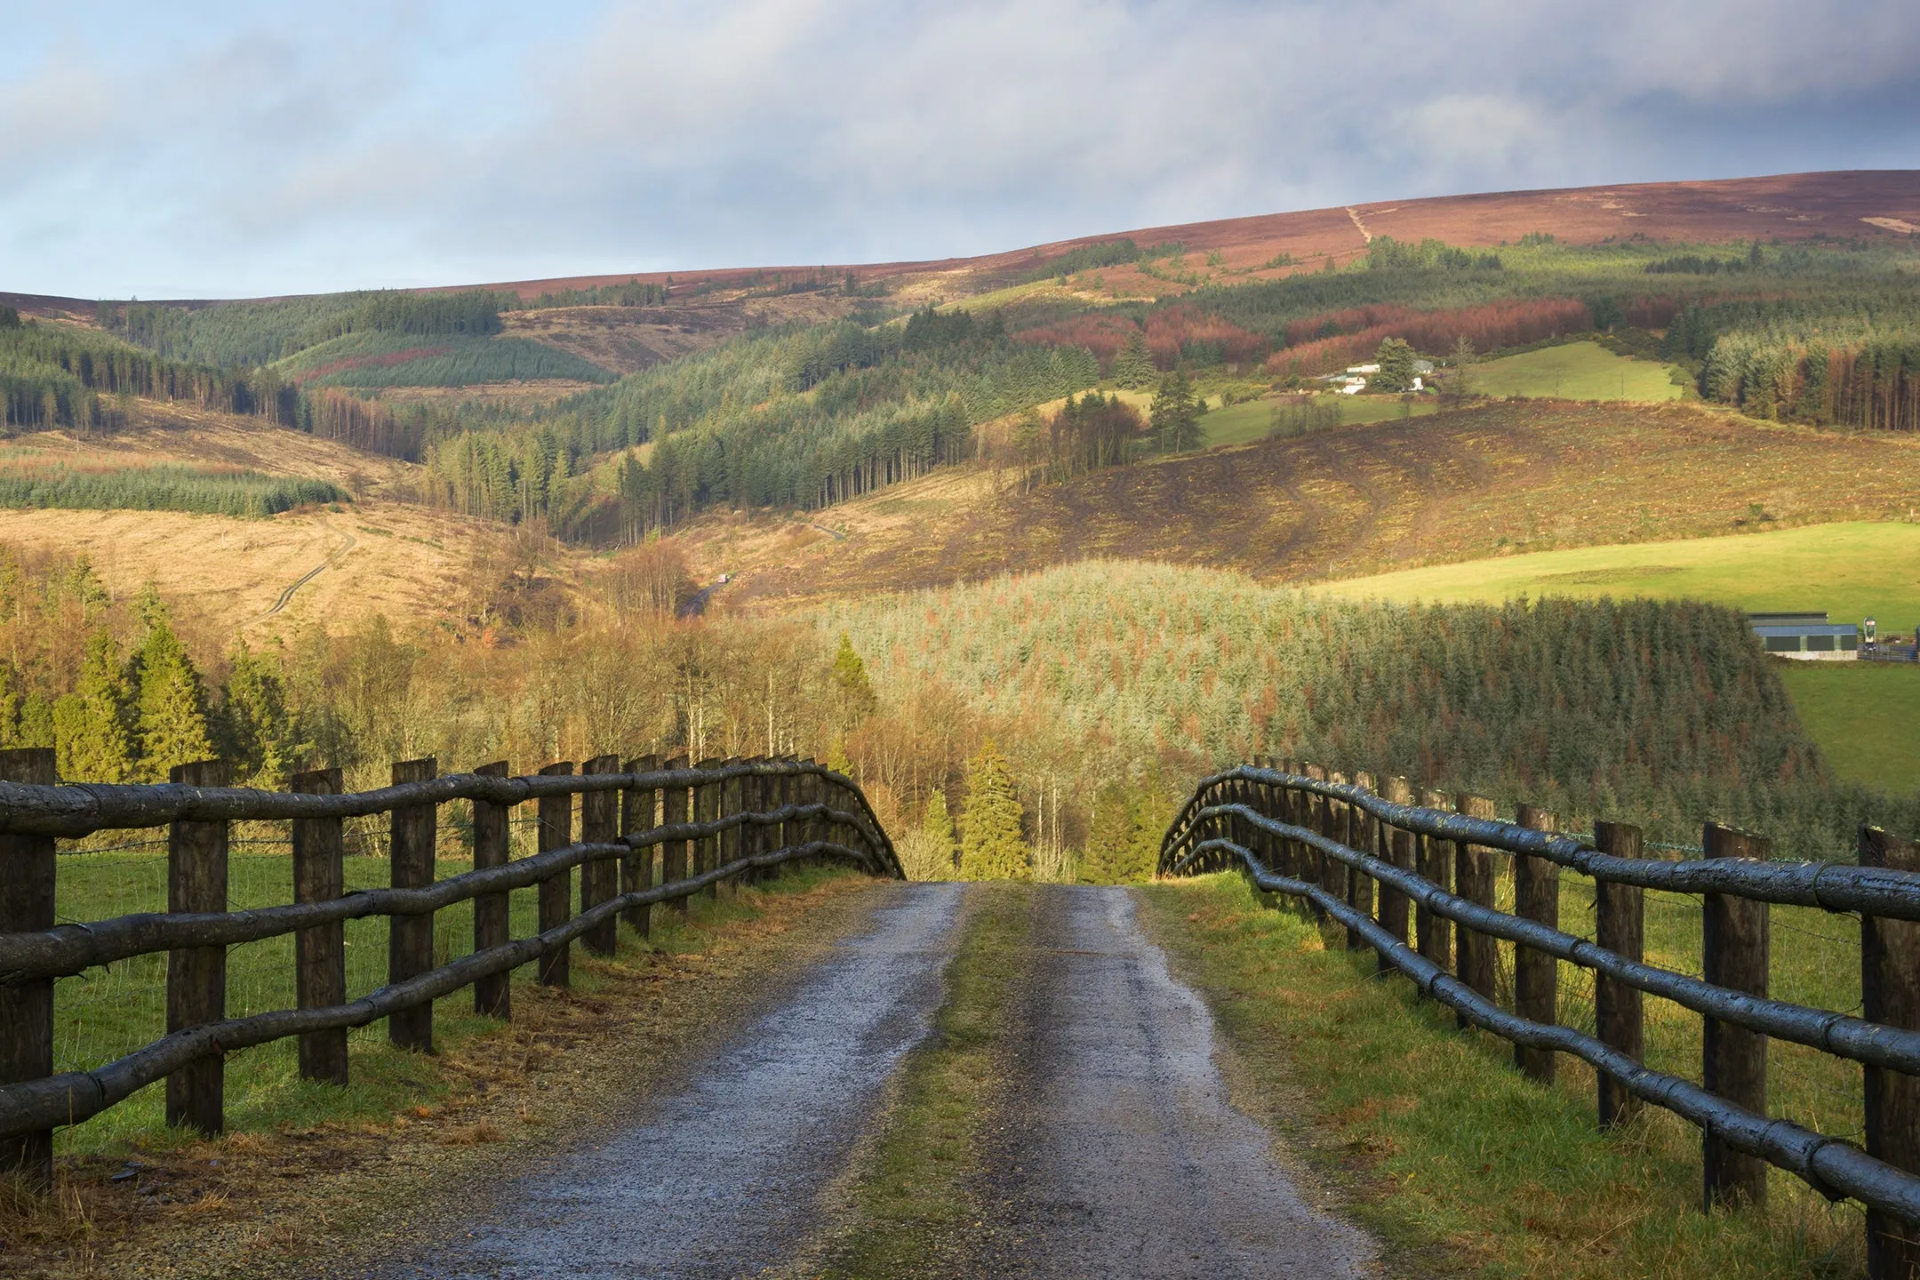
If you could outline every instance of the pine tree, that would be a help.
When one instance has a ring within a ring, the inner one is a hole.
[[[135,761],[134,742],[128,727],[131,698],[118,644],[104,628],[87,636],[76,691],[57,700],[51,711],[59,776],[70,781],[117,783],[132,780]]]
[[[1155,378],[1156,369],[1147,346],[1144,331],[1136,326],[1129,334],[1122,350],[1116,355],[1112,369],[1112,377],[1122,388],[1135,389],[1150,385]]]
[[[951,876],[958,868],[958,850],[953,823],[944,792],[936,788],[930,794],[921,826],[922,846],[931,871],[936,871],[942,876]]]
[[[1030,852],[1022,836],[1023,811],[1016,794],[1009,764],[990,738],[968,765],[967,804],[961,820],[960,868],[962,880],[1025,880],[1031,877]]]
[[[831,675],[838,696],[840,720],[843,729],[850,729],[872,713],[877,704],[863,661],[852,645],[848,634],[842,631]]]
[[[1370,380],[1370,389],[1393,392],[1409,390],[1415,375],[1414,364],[1415,357],[1412,347],[1402,339],[1388,337],[1382,340],[1375,355],[1375,361],[1381,368]]]
[[[165,607],[154,596],[143,600],[141,610],[148,631],[134,661],[137,678],[137,721],[142,773],[154,781],[164,780],[172,767],[208,758],[214,754],[206,713],[206,699],[203,680],[168,622]]]
[[[1096,791],[1091,822],[1080,871],[1080,880],[1085,883],[1103,885],[1122,883],[1129,878],[1127,871],[1134,843],[1135,817],[1126,789],[1118,784],[1108,782]]]
[[[27,745],[22,738],[22,714],[26,693],[20,675],[11,661],[0,658],[0,748],[13,748]]]
[[[299,752],[293,720],[287,708],[285,684],[277,664],[263,655],[255,655],[242,640],[229,655],[229,676],[223,691],[219,712],[212,722],[219,755],[232,761],[239,778],[277,785],[292,767]]]
[[[1166,453],[1183,452],[1200,447],[1205,436],[1198,422],[1200,408],[1192,392],[1191,385],[1184,371],[1177,368],[1161,380],[1150,408],[1149,420],[1152,428],[1159,437],[1162,451]]]

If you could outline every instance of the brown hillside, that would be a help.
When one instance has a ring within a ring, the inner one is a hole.
[[[1345,429],[1104,472],[1024,495],[999,491],[985,472],[958,468],[895,487],[816,516],[845,537],[787,520],[714,517],[684,535],[701,576],[738,575],[725,597],[741,605],[933,585],[1097,557],[1132,558],[1237,568],[1266,581],[1304,582],[1527,550],[1711,534],[1837,519],[1910,518],[1920,503],[1920,442],[1773,426],[1697,408],[1510,402],[1452,414]]]
[[[577,575],[583,557],[540,541],[519,540],[494,523],[413,505],[421,468],[249,419],[136,400],[129,428],[110,437],[77,439],[52,431],[21,437],[8,447],[16,454],[60,452],[85,468],[167,461],[234,466],[276,474],[328,479],[359,499],[337,511],[310,508],[263,520],[161,511],[0,510],[0,541],[35,552],[88,555],[112,592],[129,595],[149,580],[212,633],[287,634],[307,620],[338,629],[376,610],[409,621],[482,619],[502,610],[552,609]],[[302,583],[282,605],[282,593]]]

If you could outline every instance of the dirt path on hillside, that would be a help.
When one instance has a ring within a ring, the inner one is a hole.
[[[1365,1235],[1311,1203],[1320,1196],[1274,1159],[1272,1135],[1231,1105],[1214,1057],[1213,1021],[1201,998],[1170,975],[1163,953],[1141,933],[1127,890],[1086,886],[1038,886],[1018,1018],[1005,1060],[1010,1095],[980,1183],[992,1229],[981,1245],[978,1275],[1039,1278],[1344,1277],[1372,1275],[1375,1246]]]
[[[591,1135],[473,1200],[417,1257],[394,1260],[371,1274],[382,1277],[546,1279],[555,1276],[716,1277],[755,1275],[787,1258],[821,1223],[816,1197],[843,1167],[896,1062],[924,1037],[941,996],[941,976],[952,949],[962,889],[953,885],[899,887],[875,913],[871,932],[844,940],[775,1008],[753,1022],[709,1062],[693,1071],[683,1091],[608,1120]]]

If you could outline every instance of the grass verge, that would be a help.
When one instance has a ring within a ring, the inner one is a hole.
[[[410,1246],[409,1217],[461,1187],[535,1157],[561,1135],[678,1078],[673,1064],[763,1000],[771,982],[853,920],[867,877],[843,870],[794,870],[765,885],[710,900],[696,898],[686,923],[658,908],[649,942],[623,930],[619,952],[603,960],[574,948],[572,989],[561,991],[516,982],[511,1024],[469,1017],[437,1019],[435,1055],[400,1053],[373,1036],[352,1043],[353,1087],[343,1091],[304,1085],[317,1094],[308,1110],[289,1097],[270,1123],[209,1141],[162,1127],[60,1159],[55,1197],[30,1199],[0,1185],[0,1252],[8,1277],[70,1276],[210,1277],[308,1275],[321,1257],[334,1269],[361,1252],[376,1257],[389,1237]],[[254,1050],[229,1058],[229,1077],[244,1070]]]
[[[1650,1112],[1621,1134],[1603,1135],[1595,1129],[1591,1096],[1526,1082],[1509,1065],[1511,1048],[1491,1036],[1455,1031],[1452,1013],[1415,997],[1406,982],[1375,978],[1373,954],[1326,950],[1319,929],[1290,909],[1269,907],[1238,875],[1218,875],[1145,887],[1143,919],[1182,977],[1204,995],[1245,1072],[1251,1112],[1275,1124],[1282,1097],[1308,1112],[1306,1151],[1349,1191],[1352,1210],[1398,1252],[1397,1273],[1591,1277],[1838,1277],[1864,1274],[1860,1213],[1848,1206],[1832,1207],[1777,1175],[1767,1212],[1701,1213],[1698,1131],[1666,1113]]]
[[[991,1114],[996,1081],[994,1044],[1004,1027],[1014,969],[1006,960],[1025,946],[1032,890],[1016,884],[971,886],[961,941],[946,973],[947,993],[931,1034],[896,1073],[886,1116],[862,1155],[850,1194],[853,1224],[828,1244],[822,1275],[841,1279],[963,1274],[980,1209],[973,1186],[981,1134]]]

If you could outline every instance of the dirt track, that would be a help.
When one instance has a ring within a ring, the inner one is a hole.
[[[1163,955],[1140,933],[1125,889],[1042,887],[1035,890],[1030,945],[1006,957],[1015,1013],[1000,1056],[1004,1087],[974,1181],[986,1222],[965,1274],[1032,1277],[1340,1277],[1372,1274],[1373,1245],[1365,1236],[1314,1206],[1273,1156],[1270,1135],[1230,1105],[1213,1057],[1212,1020],[1199,998],[1169,975]],[[834,1223],[835,1201],[825,1190],[845,1169],[882,1098],[885,1076],[928,1031],[965,913],[962,886],[904,886],[885,895],[866,935],[846,941],[784,1000],[688,1077],[689,1085],[510,1180],[457,1213],[421,1255],[391,1261],[379,1277],[732,1276],[778,1274]]]

